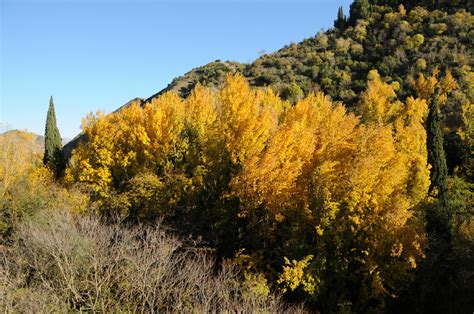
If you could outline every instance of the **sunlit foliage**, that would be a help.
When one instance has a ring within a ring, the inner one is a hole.
[[[257,276],[269,262],[275,269],[266,275],[289,293],[306,292],[315,303],[325,297],[337,281],[356,282],[362,286],[350,297],[338,296],[331,306],[336,309],[338,303],[358,299],[353,308],[363,309],[360,305],[374,302],[374,308],[383,307],[383,299],[388,295],[396,296],[398,285],[408,280],[408,271],[416,267],[422,252],[423,233],[411,222],[414,208],[425,197],[429,184],[429,175],[426,157],[426,135],[423,125],[427,110],[426,100],[409,98],[404,102],[397,99],[396,85],[383,82],[374,70],[369,76],[368,88],[362,95],[359,107],[360,117],[347,112],[342,104],[334,102],[322,93],[311,94],[291,106],[274,94],[272,90],[251,89],[242,76],[229,76],[219,92],[197,85],[185,101],[170,92],[141,107],[136,103],[109,115],[88,115],[82,127],[89,140],[76,149],[68,171],[69,180],[86,183],[95,189],[98,199],[109,200],[107,210],[138,219],[176,215],[185,208],[199,210],[213,218],[209,223],[221,225],[228,219],[233,219],[247,229],[257,228],[252,235],[242,235],[235,247],[247,250],[257,273],[245,272],[248,277]],[[233,218],[218,216],[226,206],[225,215],[232,215],[232,207],[237,209]]]
[[[69,210],[73,212],[81,212],[87,203],[88,197],[74,189],[67,190],[54,183],[55,174],[49,167],[43,166],[42,160],[43,156],[37,150],[36,135],[23,131],[12,131],[2,134],[0,140],[0,245],[10,240],[12,233],[24,218],[46,208],[55,209],[60,208]]]

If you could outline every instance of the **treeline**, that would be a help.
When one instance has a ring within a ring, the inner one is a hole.
[[[433,10],[438,9],[451,10],[464,9],[473,11],[473,5],[471,1],[467,0],[360,0],[354,2],[364,2],[379,5],[391,6],[396,8],[401,5],[411,8],[418,6],[423,6],[429,9]]]

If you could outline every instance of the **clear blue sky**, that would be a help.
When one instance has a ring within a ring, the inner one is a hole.
[[[40,134],[44,134],[44,123],[50,95],[54,97],[58,126],[63,137],[72,138],[80,132],[81,118],[89,112],[95,112],[100,109],[110,112],[135,97],[148,97],[165,87],[175,77],[183,74],[193,68],[217,59],[244,62],[250,62],[259,56],[258,51],[272,52],[291,42],[297,42],[332,26],[339,6],[343,5],[347,15],[350,0],[259,0],[221,1],[177,0],[173,1],[147,0],[0,0],[1,40],[0,64],[1,80],[1,122],[11,128],[24,129]]]

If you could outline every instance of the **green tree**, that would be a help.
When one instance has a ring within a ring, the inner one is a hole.
[[[443,139],[441,106],[445,105],[451,92],[459,86],[449,70],[446,70],[443,78],[439,79],[439,69],[435,68],[430,76],[426,77],[420,73],[417,80],[413,86],[419,97],[426,100],[429,106],[429,112],[426,122],[428,157],[428,161],[432,168],[430,175],[431,183],[429,191],[432,192],[437,190],[438,203],[430,207],[427,213],[427,226],[428,232],[434,236],[434,239],[439,239],[447,245],[445,249],[439,249],[448,253],[451,240],[451,224],[452,212],[449,208],[448,203],[448,185],[447,181],[448,171],[445,152],[443,145]]]
[[[431,179],[430,192],[437,188],[439,201],[444,207],[446,206],[448,189],[447,180],[448,171],[445,152],[443,146],[443,135],[442,126],[443,118],[441,112],[441,106],[445,104],[452,91],[458,88],[458,84],[452,75],[450,70],[446,70],[445,76],[441,79],[438,78],[440,70],[436,67],[430,77],[426,77],[420,73],[418,79],[413,86],[419,97],[426,100],[429,106],[429,111],[426,123],[427,133],[428,161],[432,168],[430,178]]]
[[[299,85],[294,82],[292,82],[286,89],[283,95],[286,99],[293,103],[297,103],[296,102],[304,97],[304,93]]]
[[[431,179],[430,192],[434,192],[435,188],[438,192],[438,203],[430,206],[427,215],[428,231],[435,239],[439,237],[447,242],[445,244],[449,245],[451,238],[451,218],[452,214],[448,206],[448,185],[447,181],[448,171],[444,148],[443,147],[442,117],[440,110],[440,103],[439,98],[436,94],[431,103],[427,119],[427,135],[428,161],[431,166],[430,179]]]
[[[351,4],[350,9],[350,16],[349,20],[350,24],[354,25],[358,19],[366,19],[369,17],[370,13],[370,4],[368,0],[356,0]]]
[[[341,5],[338,10],[338,13],[337,18],[334,23],[334,27],[339,28],[337,29],[343,30],[345,27],[347,20],[343,10],[343,8]]]
[[[437,187],[438,191],[438,195],[439,199],[443,205],[446,205],[446,198],[448,189],[447,180],[448,171],[447,166],[444,148],[443,147],[443,134],[441,126],[442,124],[442,117],[439,102],[439,98],[435,96],[431,104],[427,120],[427,135],[428,157],[428,162],[432,167],[430,176],[431,182],[430,191]]]
[[[58,176],[63,169],[63,165],[64,163],[62,153],[62,142],[61,138],[60,133],[57,127],[56,118],[54,107],[53,97],[51,95],[49,107],[46,120],[45,133],[45,151],[43,161],[45,165],[49,165],[54,171]]]

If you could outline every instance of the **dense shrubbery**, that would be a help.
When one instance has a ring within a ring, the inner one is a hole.
[[[58,184],[54,183],[54,175],[48,168],[42,167],[42,160],[41,155],[36,152],[36,146],[35,139],[33,135],[26,132],[18,132],[12,136],[5,136],[0,139],[0,149],[2,153],[0,156],[0,208],[1,212],[0,219],[0,245],[8,241],[15,227],[20,223],[24,216],[30,215],[41,209],[59,209],[66,207],[76,212],[82,211],[85,207],[88,201],[88,196],[80,193],[75,189],[66,189]]]

